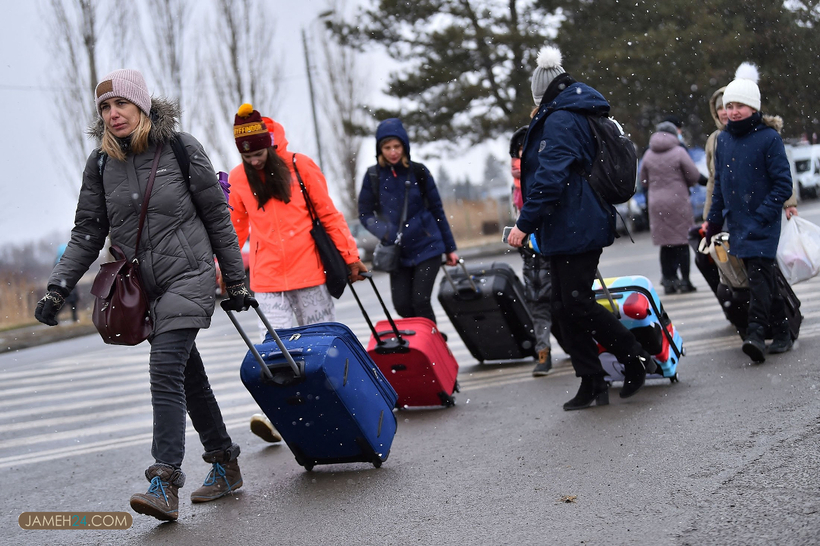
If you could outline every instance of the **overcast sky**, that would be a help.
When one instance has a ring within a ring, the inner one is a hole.
[[[55,96],[50,88],[60,83],[50,79],[48,56],[44,41],[47,37],[38,9],[39,0],[26,1],[0,0],[5,24],[0,37],[0,50],[3,56],[0,66],[0,108],[3,130],[0,134],[1,186],[5,197],[0,220],[0,245],[38,240],[59,232],[67,235],[72,226],[76,204],[76,193],[72,194],[71,183],[79,188],[82,172],[60,172],[59,162],[48,152],[60,143],[61,131],[57,128],[52,104]],[[316,159],[316,151],[300,32],[303,27],[316,28],[312,22],[324,3],[317,1],[294,3],[288,0],[277,0],[272,4],[288,17],[277,19],[276,41],[286,51],[276,52],[284,61],[286,84],[281,95],[281,113],[271,115],[285,127],[292,151],[302,152]],[[485,148],[447,159],[446,168],[450,174],[459,178],[468,175],[474,182],[483,178]],[[376,97],[385,84],[388,74],[368,69],[367,77]],[[359,167],[362,174],[373,159],[374,141],[366,138]],[[504,159],[505,143],[498,141],[492,146],[496,156]],[[414,148],[414,160],[425,161],[424,147]],[[439,167],[439,161],[429,160],[425,162],[435,175]],[[133,66],[146,72],[148,67]],[[55,246],[66,241],[54,241]]]

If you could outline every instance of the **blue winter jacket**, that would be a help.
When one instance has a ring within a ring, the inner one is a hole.
[[[411,182],[406,223],[402,231],[401,248],[401,266],[410,267],[436,256],[456,251],[456,244],[443,208],[441,199],[431,173],[422,165],[426,178],[426,203],[412,168],[407,168],[400,164],[393,168],[376,166],[379,177],[379,206],[377,207],[369,176],[365,173],[358,201],[360,221],[368,230],[385,243],[393,243],[396,238],[404,202],[406,179]],[[379,153],[378,143],[386,137],[396,137],[401,141],[409,158],[410,142],[400,120],[393,118],[381,122],[376,132],[377,158]]]
[[[543,255],[578,254],[612,245],[615,234],[615,213],[613,207],[599,202],[588,182],[580,173],[581,167],[588,173],[597,150],[585,115],[603,115],[609,112],[610,107],[606,100],[598,91],[583,83],[572,83],[557,95],[555,99],[542,104],[531,122],[524,142],[521,166],[521,188],[525,201],[516,225],[523,233],[537,233],[540,249]]]
[[[781,213],[784,203],[792,194],[792,182],[789,164],[781,137],[775,129],[767,125],[760,113],[755,113],[749,118],[735,122],[729,121],[725,130],[718,135],[715,156],[715,183],[708,221],[717,224],[726,222],[730,236],[729,252],[741,259],[756,257],[775,258],[780,235]]]

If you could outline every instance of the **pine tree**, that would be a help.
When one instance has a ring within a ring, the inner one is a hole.
[[[530,78],[538,48],[548,41],[557,24],[555,13],[560,1],[483,0],[382,0],[373,2],[348,25],[337,25],[334,31],[363,48],[372,45],[382,46],[392,58],[405,64],[406,68],[389,76],[386,93],[402,101],[399,110],[377,109],[373,114],[379,119],[401,116],[414,142],[424,143],[439,140],[478,142],[506,133],[527,122],[533,105],[530,90]]]
[[[637,144],[644,146],[656,123],[671,112],[679,117],[695,143],[701,143],[713,128],[708,102],[713,91],[730,83],[739,64],[746,60],[759,65],[761,74],[760,85],[764,112],[781,115],[787,121],[784,134],[802,133],[806,120],[817,118],[816,93],[817,77],[811,61],[820,51],[820,35],[799,20],[817,22],[818,10],[802,14],[786,8],[781,0],[752,0],[741,2],[729,0],[705,0],[695,3],[688,0],[635,0],[628,3],[617,0],[573,0],[565,3],[567,17],[556,40],[565,54],[564,67],[576,78],[596,87],[611,103],[613,115],[626,125]]]

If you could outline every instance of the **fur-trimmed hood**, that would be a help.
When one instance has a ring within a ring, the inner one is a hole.
[[[724,86],[714,92],[709,101],[710,112],[713,119],[718,130],[722,130],[726,127],[720,122],[717,112],[716,102],[720,98],[721,100],[727,86]]]
[[[783,119],[779,116],[762,114],[762,123],[765,125],[774,129],[779,133],[781,133],[783,126]]]
[[[149,136],[149,141],[154,142],[167,141],[176,134],[181,111],[178,101],[157,97],[152,97],[150,117],[152,122],[152,127]],[[98,144],[100,143],[104,132],[104,123],[102,117],[98,116],[95,122],[92,123],[87,130],[87,134],[95,139]]]

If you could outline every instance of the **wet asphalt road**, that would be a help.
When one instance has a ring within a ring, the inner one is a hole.
[[[749,363],[705,282],[692,266],[697,293],[663,297],[664,306],[683,337],[687,353],[680,363],[680,384],[655,379],[633,398],[621,400],[613,386],[609,406],[565,413],[560,406],[576,393],[578,382],[560,348],[555,348],[556,372],[545,378],[531,378],[532,362],[480,364],[468,353],[439,306],[436,311],[459,363],[462,390],[453,409],[398,411],[399,429],[388,460],[379,470],[365,464],[319,466],[307,473],[284,445],[267,445],[248,432],[247,421],[257,408],[237,377],[245,349],[223,312],[216,312],[212,328],[199,334],[198,344],[232,437],[244,450],[240,459],[245,485],[235,497],[195,506],[187,497],[210,468],[199,458],[201,446],[190,424],[184,469],[190,484],[181,490],[180,521],[167,525],[137,514],[131,529],[120,531],[69,530],[24,532],[16,522],[22,511],[129,511],[128,496],[148,487],[141,473],[150,462],[151,419],[146,347],[107,347],[94,335],[0,355],[0,465],[4,478],[1,532],[8,544],[310,544],[645,544],[694,545],[819,544],[820,528],[820,368],[817,363],[820,305],[816,279],[795,286],[805,318],[797,348],[757,366]],[[644,274],[657,284],[660,278],[657,250],[643,232],[633,245],[622,238],[604,252],[600,270],[606,276]],[[366,342],[370,333],[349,292],[337,305],[337,316]],[[502,253],[470,262],[507,261],[520,271],[519,255]],[[820,204],[800,205],[805,218],[820,224]],[[366,284],[359,291],[378,320],[382,316]],[[254,317],[243,313],[242,322],[255,333]],[[387,295],[387,277],[379,273],[377,282]]]

